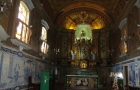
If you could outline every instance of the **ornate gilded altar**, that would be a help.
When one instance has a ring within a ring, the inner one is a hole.
[[[75,30],[68,30],[66,31],[62,29],[59,29],[58,32],[59,32],[57,36],[57,48],[61,49],[60,50],[60,52],[56,55],[57,57],[57,64],[63,66],[67,66],[77,68],[94,68],[96,66],[100,66],[101,62],[102,64],[101,58],[106,58],[104,57],[108,56],[108,51],[104,51],[109,49],[105,48],[105,41],[106,38],[102,37],[101,39],[100,34],[100,32],[93,31],[90,25],[86,23],[80,23],[82,24],[78,24],[75,28]]]
[[[94,51],[92,50],[93,46],[92,39],[93,41],[92,35],[92,31],[90,25],[86,24],[79,24],[81,25],[77,25],[75,33],[75,35],[74,40],[75,38],[74,44],[72,48],[74,48],[70,51],[72,52],[71,55],[72,56],[71,65],[72,67],[76,67],[85,68],[83,69],[90,67],[94,67],[95,65],[95,60],[94,62],[92,61],[96,59],[96,54],[95,56],[96,51],[94,49]]]
[[[80,63],[80,68],[87,68],[87,61],[85,60],[81,60]]]

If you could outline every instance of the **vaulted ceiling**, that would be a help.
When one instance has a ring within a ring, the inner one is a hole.
[[[62,27],[68,29],[75,29],[75,28],[78,24],[85,23],[91,25],[92,29],[99,29],[111,27],[117,19],[124,7],[128,0],[40,0],[40,2],[46,12],[49,16],[53,22],[57,27]]]

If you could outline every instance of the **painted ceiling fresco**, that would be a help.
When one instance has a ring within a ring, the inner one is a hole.
[[[75,31],[76,26],[79,24],[85,23],[90,25],[94,31],[94,29],[100,29],[105,28],[110,26],[115,22],[118,17],[120,13],[123,9],[125,5],[126,2],[127,4],[127,0],[40,0],[40,2],[44,9],[47,13],[51,19],[56,25],[56,26],[61,27],[68,29],[74,29]]]

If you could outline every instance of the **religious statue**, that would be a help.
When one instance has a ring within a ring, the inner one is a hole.
[[[82,29],[81,34],[81,40],[84,40],[85,38],[85,33]]]
[[[71,56],[73,57],[71,57],[73,61],[75,58],[75,56],[77,52],[78,51],[74,52],[71,50]]]
[[[92,60],[95,60],[96,58],[95,54],[94,54],[91,50]]]
[[[85,33],[82,29],[81,36],[81,37],[85,37]]]

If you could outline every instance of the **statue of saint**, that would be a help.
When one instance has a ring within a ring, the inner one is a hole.
[[[80,35],[85,36],[85,32],[84,31],[80,32],[83,34]]]
[[[75,56],[77,52],[78,51],[74,52],[71,50],[71,56],[73,57],[71,57],[73,61],[75,58]]]
[[[91,50],[92,60],[95,60],[96,58],[95,54],[94,54]]]
[[[84,39],[85,37],[85,33],[82,29],[81,34],[81,39]]]

